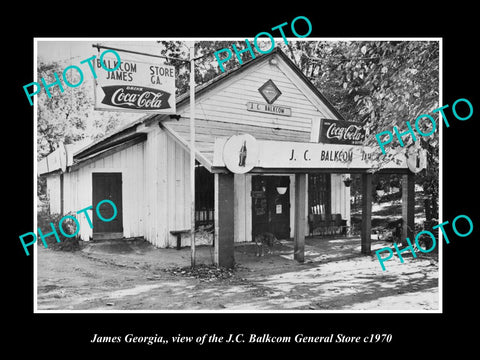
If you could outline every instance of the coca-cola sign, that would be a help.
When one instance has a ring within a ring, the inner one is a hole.
[[[175,114],[176,110],[175,93],[175,68],[169,65],[150,63],[122,58],[120,65],[117,59],[104,56],[102,65],[99,59],[93,62],[94,69],[97,76],[95,83],[95,110],[128,111],[150,113]]]
[[[333,120],[327,119],[322,119],[321,123],[320,136],[320,143],[342,144],[357,145],[362,145],[365,139],[365,130],[362,125],[362,124],[354,122]]]
[[[149,110],[169,109],[170,106],[168,101],[171,95],[163,90],[159,90],[146,87],[129,86],[121,85],[114,85],[110,86],[101,87],[105,95],[101,103],[111,106],[128,109]]]

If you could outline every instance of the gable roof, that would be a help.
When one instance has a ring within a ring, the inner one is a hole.
[[[243,65],[227,71],[219,75],[205,83],[196,87],[195,91],[195,95],[199,95],[206,91],[211,89],[225,81],[225,79],[231,77],[232,75],[240,73],[255,65],[268,59],[277,53],[295,73],[309,88],[315,95],[321,99],[333,114],[341,120],[346,120],[343,116],[315,86],[301,71],[280,48],[276,47],[269,54],[263,54],[247,61],[245,61]],[[189,102],[190,95],[188,91],[177,98],[177,107]]]

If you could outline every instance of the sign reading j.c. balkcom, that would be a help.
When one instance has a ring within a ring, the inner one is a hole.
[[[105,68],[116,70],[112,71],[107,71],[102,67],[99,59],[95,60],[95,69],[97,76],[95,83],[95,110],[124,111],[129,111],[151,113],[173,114],[176,112],[175,99],[175,67],[168,65],[162,65],[130,60],[122,58],[118,67],[118,59],[114,57],[110,58],[105,56],[103,59]]]
[[[213,167],[226,167],[234,173],[242,173],[247,172],[254,168],[303,169],[321,169],[361,169],[382,168],[407,169],[406,158],[404,154],[391,154],[383,155],[373,147],[338,144],[309,143],[266,140],[257,140],[248,142],[237,141],[233,147],[227,146],[229,142],[224,138],[216,138],[214,148]],[[227,160],[231,158],[236,168],[232,169]],[[237,163],[246,170],[242,172],[238,171]],[[252,157],[252,149],[255,142],[255,150]]]

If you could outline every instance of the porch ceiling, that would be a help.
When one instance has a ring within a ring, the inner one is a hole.
[[[296,142],[308,142],[310,139],[310,133],[306,132],[269,127],[256,126],[199,119],[195,121],[195,144],[197,153],[201,154],[210,164],[213,164],[213,159],[215,138],[227,138],[233,135],[244,134],[249,134],[259,140],[272,140]],[[184,121],[168,121],[162,122],[162,126],[179,137],[188,145],[190,142],[190,137],[189,118]]]

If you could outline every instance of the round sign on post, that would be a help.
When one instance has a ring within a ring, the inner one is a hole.
[[[238,174],[243,174],[248,172],[256,166],[258,162],[259,147],[258,143],[254,137],[248,134],[243,134],[239,135],[232,135],[226,142],[223,149],[223,160],[227,168],[232,172]]]

